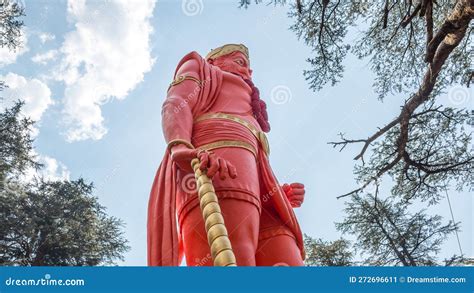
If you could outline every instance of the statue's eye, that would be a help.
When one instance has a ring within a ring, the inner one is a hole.
[[[236,59],[235,62],[240,65],[243,66],[245,65],[243,64],[245,64],[243,60],[239,59]]]

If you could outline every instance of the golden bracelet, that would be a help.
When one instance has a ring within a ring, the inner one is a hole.
[[[174,139],[169,142],[167,146],[167,148],[171,153],[171,148],[176,145],[180,144],[184,144],[186,146],[191,149],[192,149],[196,148],[189,142],[183,139]]]
[[[184,75],[176,77],[173,81],[169,86],[167,91],[169,91],[171,87],[177,85],[186,80],[191,80],[197,83],[199,87],[202,87],[204,83],[200,80],[192,76],[187,76]]]

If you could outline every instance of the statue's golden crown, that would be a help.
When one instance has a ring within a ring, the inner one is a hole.
[[[245,45],[241,44],[227,44],[212,50],[207,54],[206,59],[206,60],[213,59],[229,54],[233,52],[238,51],[242,53],[246,56],[247,60],[251,60],[249,58],[249,51],[247,47]]]

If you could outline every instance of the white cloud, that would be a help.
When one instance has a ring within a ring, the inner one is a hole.
[[[20,179],[25,182],[30,182],[36,177],[40,177],[48,181],[66,180],[70,180],[70,172],[66,166],[61,162],[60,162],[54,158],[44,155],[40,155],[34,151],[32,151],[32,156],[36,157],[38,162],[44,166],[39,170],[30,167],[26,170],[24,175]]]
[[[50,61],[54,60],[57,58],[58,52],[57,50],[50,50],[44,53],[39,53],[32,57],[32,62],[40,64],[45,65]]]
[[[55,39],[55,35],[54,35],[50,33],[42,32],[38,34],[38,36],[42,44],[47,43],[45,42],[51,41]]]
[[[18,57],[28,51],[29,49],[27,46],[27,39],[26,32],[24,31],[23,30],[19,38],[20,46],[18,47],[14,50],[9,49],[7,46],[1,47],[0,48],[0,67],[10,64],[14,63]]]
[[[49,180],[69,180],[70,178],[70,172],[66,166],[62,163],[53,158],[48,156],[43,155],[39,157],[39,161],[43,164],[43,168],[39,171],[39,175],[43,177],[44,179]]]
[[[43,114],[46,110],[53,102],[50,89],[46,84],[36,78],[29,79],[11,72],[4,76],[0,76],[0,80],[3,80],[8,87],[4,89],[1,95],[3,99],[0,105],[0,109],[10,107],[18,100],[23,100],[25,104],[22,110],[22,114],[36,121],[40,121]]]
[[[62,57],[61,64],[55,74],[56,79],[64,81],[66,85],[64,102],[65,120],[68,128],[66,134],[68,141],[75,141],[89,139],[101,139],[107,132],[101,110],[101,106],[113,97],[123,100],[143,79],[145,73],[151,70],[154,60],[151,56],[150,37],[152,30],[150,22],[155,4],[155,0],[139,1],[104,1],[68,0],[68,20],[74,24],[75,29],[67,34],[60,50]]]

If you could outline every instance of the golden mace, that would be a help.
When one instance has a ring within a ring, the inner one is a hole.
[[[196,158],[192,160],[191,165],[194,171],[197,184],[197,189],[200,202],[200,207],[203,215],[209,246],[210,244],[211,255],[213,259],[214,266],[236,266],[236,259],[234,255],[228,234],[221,211],[212,181],[206,174],[200,170],[199,166],[200,164],[199,159]]]

